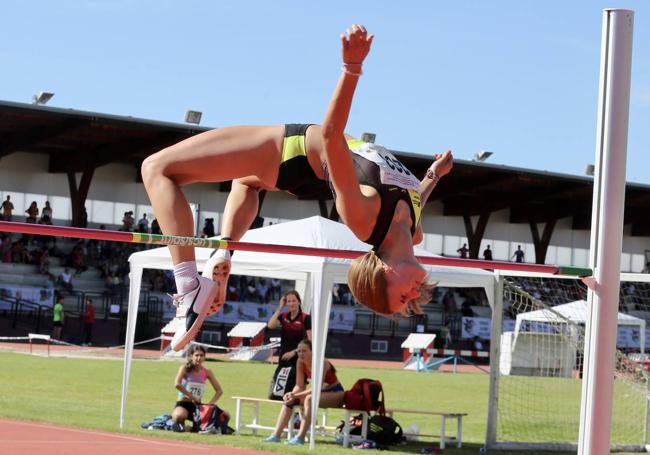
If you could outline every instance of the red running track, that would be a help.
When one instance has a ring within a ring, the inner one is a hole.
[[[153,437],[144,437],[90,430],[73,428],[41,423],[0,419],[0,453],[15,455],[63,455],[92,453],[92,455],[142,455],[146,454],[163,455],[178,455],[182,453],[190,453],[198,455],[216,454],[221,455],[273,455],[273,452],[267,452],[236,448],[219,445],[211,445],[169,440]],[[218,438],[222,436],[207,436],[205,437]]]

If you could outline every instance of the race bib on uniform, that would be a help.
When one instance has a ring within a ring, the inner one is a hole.
[[[409,190],[419,191],[419,180],[390,152],[382,146],[369,143],[364,143],[351,150],[351,152],[377,164],[380,170],[380,179],[382,184],[397,186]]]
[[[204,393],[205,388],[205,384],[204,383],[194,382],[188,381],[185,387],[192,395],[194,398],[200,401]]]

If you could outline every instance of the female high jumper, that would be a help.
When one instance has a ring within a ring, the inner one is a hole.
[[[259,190],[284,191],[300,196],[319,194],[329,183],[340,218],[359,239],[373,246],[372,250],[352,262],[348,275],[348,284],[356,300],[383,315],[421,311],[419,306],[428,301],[430,288],[425,279],[426,273],[414,255],[413,246],[422,240],[420,217],[425,202],[438,181],[452,169],[453,159],[450,151],[435,156],[435,160],[420,181],[384,147],[354,139],[344,133],[355,89],[362,72],[362,64],[370,50],[373,38],[362,25],[354,25],[341,35],[343,66],[322,126],[310,124],[293,124],[266,126],[235,126],[211,130],[187,139],[149,156],[142,164],[143,181],[163,233],[169,235],[192,236],[194,231],[192,212],[180,187],[197,182],[218,182],[232,180],[232,188],[226,202],[221,229],[222,239],[239,240],[248,229],[257,214]],[[219,310],[224,303],[230,269],[230,253],[226,250],[216,250],[199,277],[193,247],[170,246],[178,295],[174,296],[178,317],[185,319],[184,329],[176,332],[171,349],[180,350],[194,338],[207,315]]]

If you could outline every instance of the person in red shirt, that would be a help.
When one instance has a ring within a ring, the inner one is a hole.
[[[307,382],[312,379],[311,369],[312,361],[312,345],[310,340],[304,338],[297,347],[297,365],[296,384],[291,392],[287,392],[283,398],[284,403],[277,420],[274,432],[262,441],[271,443],[280,442],[280,436],[287,425],[292,414],[293,405],[301,405],[303,410],[300,428],[296,436],[285,442],[290,445],[304,445],[305,437],[311,422],[312,389],[307,387]],[[344,389],[337,376],[335,367],[328,359],[324,359],[323,368],[323,379],[319,404],[319,408],[342,408],[344,403]]]
[[[92,345],[92,331],[95,321],[95,311],[92,299],[88,298],[86,300],[86,307],[83,319],[84,327],[84,345]]]

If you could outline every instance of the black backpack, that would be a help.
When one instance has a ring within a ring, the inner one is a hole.
[[[403,435],[403,431],[400,425],[392,418],[384,415],[376,414],[370,417],[367,438],[374,441],[381,446],[385,446],[395,444],[400,442],[404,439]]]
[[[395,420],[389,417],[376,414],[369,418],[368,427],[367,438],[374,441],[380,446],[386,446],[398,443],[404,439],[403,435],[403,431],[401,427]],[[361,435],[362,431],[362,425],[363,419],[361,414],[354,416],[350,416],[349,421],[350,430],[349,435]],[[337,428],[342,433],[344,426],[343,420]]]

